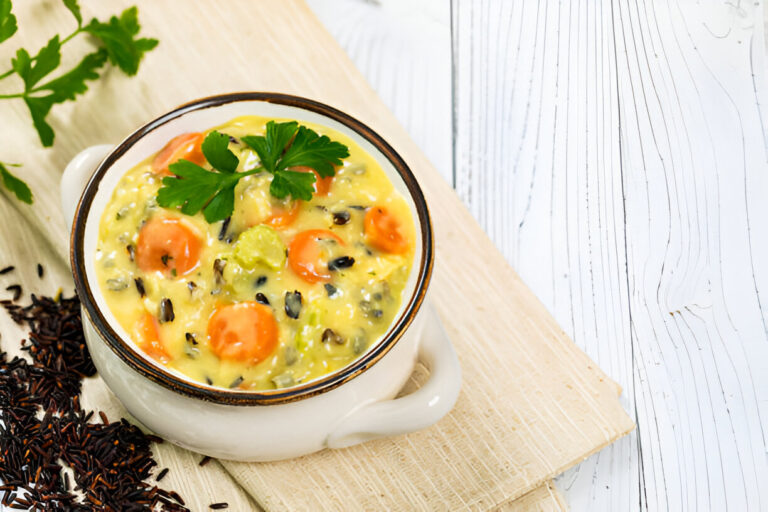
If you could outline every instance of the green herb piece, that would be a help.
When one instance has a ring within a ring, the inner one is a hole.
[[[293,121],[282,123],[271,121],[266,124],[266,133],[262,136],[248,135],[241,139],[258,154],[263,168],[274,175],[269,191],[275,197],[284,198],[289,195],[295,199],[310,200],[313,194],[314,174],[287,170],[291,167],[305,166],[314,169],[322,178],[335,175],[334,166],[342,163],[341,159],[349,156],[348,148],[343,144],[332,141],[325,135],[321,136],[314,131]]]
[[[135,6],[124,10],[120,17],[112,16],[108,22],[102,22],[94,18],[82,30],[99,39],[106,50],[110,63],[117,66],[125,73],[130,76],[136,74],[143,55],[157,46],[158,40],[149,38],[135,38],[141,28],[138,22],[138,11]]]
[[[61,60],[61,46],[58,34],[48,41],[47,45],[40,50],[33,60],[25,49],[19,49],[15,59],[11,59],[13,68],[22,79],[25,86],[25,92],[31,91],[39,81],[58,67]]]
[[[135,74],[144,55],[158,44],[158,40],[137,37],[140,30],[137,7],[125,9],[119,17],[113,16],[105,23],[94,18],[84,27],[82,14],[78,0],[62,0],[64,5],[76,20],[78,28],[62,39],[57,33],[34,56],[25,48],[19,49],[11,60],[11,68],[0,74],[0,81],[16,73],[25,85],[22,92],[0,95],[0,99],[22,99],[26,104],[42,145],[49,148],[54,142],[55,134],[46,119],[54,105],[75,99],[77,95],[85,93],[88,88],[86,82],[100,78],[98,71],[108,60],[130,76]],[[75,67],[51,79],[43,80],[60,67],[62,56],[61,50],[64,45],[82,32],[93,36],[99,47],[94,51],[85,55]],[[12,0],[0,0],[0,43],[11,37],[17,30],[17,20],[12,11]],[[6,187],[21,191],[15,195],[21,200],[28,197],[31,203],[31,194],[23,181],[9,173],[6,168],[0,174]],[[24,185],[23,191],[19,184]]]
[[[182,214],[193,215],[202,210],[206,221],[210,223],[222,220],[229,216],[234,209],[234,190],[238,181],[248,173],[235,173],[239,160],[228,148],[228,136],[214,131],[207,135],[202,144],[202,151],[208,161],[217,172],[209,171],[194,163],[183,159],[170,165],[169,169],[176,177],[163,177],[163,185],[158,192],[157,201],[161,207],[181,207]]]
[[[32,204],[33,200],[31,191],[27,185],[21,180],[9,172],[6,166],[12,166],[19,167],[19,164],[6,164],[0,163],[0,176],[2,179],[3,185],[16,196],[18,200],[28,204]]]
[[[78,24],[78,28],[82,26],[82,22],[83,20],[79,4],[78,4],[77,0],[62,0],[65,6],[72,14],[75,18]]]
[[[212,167],[222,172],[233,174],[237,168],[239,161],[235,154],[228,148],[229,144],[229,136],[213,130],[204,140],[201,146],[203,154]]]
[[[234,210],[235,188],[241,178],[266,170],[273,175],[269,193],[278,198],[284,198],[290,195],[293,199],[311,200],[314,191],[315,173],[290,170],[294,166],[305,166],[313,168],[322,176],[333,176],[335,172],[334,166],[342,164],[342,158],[349,156],[349,148],[294,122],[277,123],[269,121],[264,136],[247,135],[241,138],[259,155],[261,166],[242,172],[236,172],[239,162],[237,157],[228,149],[229,137],[225,134],[214,131],[207,135],[202,144],[202,152],[215,172],[183,159],[170,165],[169,170],[176,176],[164,177],[157,198],[158,204],[166,208],[179,207],[184,214],[193,215],[202,210],[206,221],[211,223],[223,220],[230,216]]]
[[[11,0],[0,0],[0,43],[8,39],[16,33],[17,29],[17,21],[15,15],[11,13],[12,5]]]

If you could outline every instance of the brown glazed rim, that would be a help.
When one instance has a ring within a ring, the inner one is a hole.
[[[141,375],[166,388],[189,397],[229,405],[263,405],[280,404],[307,398],[329,391],[365,372],[385,355],[403,335],[423,303],[432,272],[434,253],[433,233],[428,209],[422,192],[411,170],[397,152],[373,130],[354,118],[332,107],[306,98],[278,93],[258,92],[245,92],[212,96],[186,103],[139,128],[122,142],[100,163],[88,183],[77,207],[71,238],[71,261],[76,289],[88,317],[111,349],[130,367]],[[380,342],[359,359],[338,371],[302,385],[280,390],[261,392],[234,391],[206,386],[182,379],[164,368],[151,363],[115,332],[97,306],[85,269],[84,238],[87,216],[100,183],[110,166],[141,138],[158,127],[190,112],[240,101],[260,101],[295,107],[322,115],[346,126],[368,141],[389,160],[404,181],[416,206],[423,243],[416,287],[404,311]]]

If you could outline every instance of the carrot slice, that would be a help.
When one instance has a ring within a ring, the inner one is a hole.
[[[278,327],[271,308],[254,301],[247,301],[221,307],[216,310],[210,318],[208,324],[208,333],[212,350],[219,358],[250,363],[257,363],[268,357],[276,347],[278,339]]]
[[[300,172],[312,172],[315,176],[316,180],[313,184],[314,191],[317,196],[326,196],[330,190],[332,182],[334,178],[333,176],[325,177],[321,177],[320,174],[310,167],[304,166],[291,167],[290,170]]]
[[[139,233],[136,249],[135,260],[140,269],[146,272],[161,271],[174,275],[183,275],[191,271],[198,265],[201,246],[201,240],[193,231],[179,220],[170,218],[154,218],[145,223]]]
[[[181,159],[185,159],[200,165],[204,164],[206,160],[202,152],[201,146],[204,139],[203,133],[195,133],[182,134],[172,139],[166,145],[155,157],[152,163],[152,168],[155,173],[163,175],[170,175],[169,166]]]
[[[134,334],[136,338],[136,342],[140,349],[152,358],[164,364],[168,363],[171,359],[169,355],[165,350],[160,338],[157,321],[151,313],[145,312],[139,319],[135,326]]]
[[[293,223],[298,215],[300,207],[300,201],[297,200],[292,202],[290,208],[286,208],[281,206],[273,206],[271,214],[263,223],[275,229],[285,228]]]
[[[331,275],[323,258],[320,241],[325,240],[334,240],[344,246],[343,240],[333,232],[320,229],[313,229],[298,233],[289,244],[288,258],[289,266],[297,275],[309,283],[326,282],[330,281]]]
[[[411,245],[409,240],[403,232],[400,221],[383,206],[375,206],[367,210],[364,221],[364,230],[367,243],[372,246],[384,252],[395,254],[402,254],[408,251]]]

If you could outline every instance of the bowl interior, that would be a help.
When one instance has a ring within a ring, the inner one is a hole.
[[[148,124],[126,139],[102,163],[88,185],[76,215],[76,227],[73,239],[75,272],[83,271],[82,284],[97,313],[119,339],[109,342],[122,341],[126,348],[152,367],[154,373],[184,381],[190,386],[216,389],[222,393],[259,395],[282,394],[294,388],[310,389],[320,381],[332,381],[335,374],[326,375],[294,387],[271,391],[253,392],[221,389],[199,383],[172,369],[161,365],[143,355],[131,338],[130,334],[117,322],[100,290],[95,267],[94,255],[97,247],[98,229],[102,213],[121,177],[129,170],[163,147],[168,140],[181,133],[206,130],[242,115],[256,115],[271,118],[285,118],[316,123],[336,130],[348,136],[375,158],[409,206],[416,225],[416,244],[415,255],[400,307],[390,328],[385,335],[371,343],[367,351],[356,360],[335,373],[348,371],[351,367],[370,360],[372,355],[385,349],[383,345],[393,342],[399,331],[406,327],[419,306],[428,280],[431,267],[431,228],[423,197],[407,167],[392,150],[371,131],[353,119],[323,105],[327,110],[311,110],[313,102],[300,106],[269,98],[264,99],[217,97],[187,105]],[[78,226],[81,226],[82,244],[78,244]],[[405,168],[406,176],[400,175]]]

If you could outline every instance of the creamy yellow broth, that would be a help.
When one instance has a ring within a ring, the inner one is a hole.
[[[413,242],[405,254],[388,254],[367,245],[362,228],[366,209],[382,204],[399,220],[407,240],[414,241],[415,229],[409,208],[376,161],[348,137],[326,127],[309,123],[300,123],[349,147],[350,155],[337,170],[328,194],[301,203],[294,223],[275,231],[287,248],[296,234],[307,229],[324,229],[334,232],[346,243],[329,248],[331,257],[351,256],[355,265],[332,272],[333,296],[324,282],[310,284],[301,278],[284,262],[276,270],[260,262],[248,269],[236,255],[240,233],[265,221],[278,203],[269,193],[270,175],[264,172],[241,179],[236,188],[235,210],[227,227],[221,222],[208,224],[201,213],[189,217],[177,210],[158,207],[155,199],[162,180],[151,168],[152,156],[123,175],[100,221],[98,246],[94,256],[100,285],[110,309],[123,328],[135,337],[138,323],[147,312],[161,319],[160,304],[163,299],[171,299],[175,319],[158,324],[160,342],[169,359],[165,364],[200,382],[224,388],[264,390],[295,385],[340,369],[356,359],[387,330],[399,308],[413,258]],[[278,345],[268,357],[257,363],[220,359],[211,349],[207,323],[218,306],[253,300],[258,292],[268,299],[278,326]],[[202,244],[199,266],[184,276],[174,276],[161,272],[143,272],[135,263],[135,249],[141,227],[147,221],[158,217],[179,219],[200,236]],[[263,135],[268,119],[246,115],[214,128],[236,139],[228,146],[240,159],[239,172],[258,165],[258,155],[238,139],[245,135]],[[298,319],[289,318],[285,309],[285,293],[299,290],[303,301]],[[350,220],[344,225],[334,224],[334,213],[347,212]],[[146,295],[142,298],[134,281],[140,277]],[[225,264],[218,277],[214,269],[216,259]],[[335,336],[322,336],[330,328]]]

